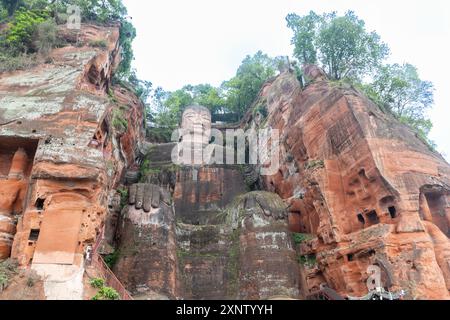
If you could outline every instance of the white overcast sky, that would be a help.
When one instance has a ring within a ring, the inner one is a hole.
[[[187,84],[209,83],[217,85],[232,77],[245,56],[260,50],[272,56],[285,55],[292,56],[293,49],[290,43],[292,33],[286,26],[285,18],[288,13],[294,12],[302,16],[312,10],[318,13],[336,11],[341,14],[350,9],[366,22],[367,29],[376,31],[391,48],[391,56],[388,62],[408,62],[417,66],[422,79],[432,81],[435,86],[435,105],[429,114],[434,125],[431,137],[438,145],[438,149],[450,161],[450,127],[448,123],[450,118],[450,1],[445,0],[271,0],[124,0],[138,34],[134,44],[135,59],[134,64],[140,78],[154,82],[154,86],[161,86],[167,90],[175,90]]]

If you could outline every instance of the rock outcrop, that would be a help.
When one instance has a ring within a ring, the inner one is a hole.
[[[10,257],[17,260],[22,268],[30,267],[45,279],[44,286],[46,299],[81,299],[83,295],[83,279],[86,250],[94,244],[103,227],[108,210],[109,194],[120,184],[126,169],[134,166],[139,143],[143,142],[143,105],[135,95],[125,88],[111,86],[112,73],[120,61],[119,26],[103,27],[83,25],[81,33],[75,35],[78,43],[53,50],[48,60],[52,63],[39,65],[29,70],[0,74],[0,259]],[[89,43],[95,40],[104,40],[107,44],[106,48],[92,48]],[[70,33],[65,38],[70,42]]]
[[[385,288],[392,291],[406,290],[408,298],[427,299],[447,299],[449,295],[449,260],[447,252],[449,248],[450,196],[450,167],[440,155],[434,152],[407,127],[382,111],[355,89],[327,81],[320,71],[309,67],[311,83],[302,90],[294,75],[286,72],[264,87],[258,101],[266,107],[268,115],[264,122],[257,119],[249,119],[247,126],[268,126],[281,131],[281,165],[277,174],[262,178],[267,190],[278,193],[289,207],[290,226],[292,231],[310,235],[313,239],[304,241],[300,246],[300,253],[305,261],[314,261],[305,264],[303,272],[305,294],[319,289],[321,284],[325,284],[342,295],[361,296],[367,294],[368,266],[375,265],[380,268]]]
[[[200,105],[186,108],[181,124],[182,134],[172,143],[160,144],[144,137],[144,105],[129,88],[112,85],[111,79],[120,61],[119,26],[102,27],[84,24],[80,33],[60,29],[69,45],[51,51],[48,63],[26,70],[0,74],[0,262],[6,259],[17,262],[22,274],[36,276],[36,290],[21,296],[45,299],[87,299],[90,274],[106,275],[125,298],[144,299],[304,299],[321,293],[339,298],[366,296],[373,286],[373,271],[379,272],[382,287],[388,292],[406,292],[406,299],[450,299],[450,167],[440,155],[431,150],[412,130],[381,110],[354,88],[327,80],[324,71],[312,65],[304,66],[306,84],[303,88],[289,69],[264,85],[258,98],[241,123],[214,125],[208,110]],[[262,154],[263,164],[212,163],[218,155],[237,147],[212,138],[213,130],[248,129],[277,129],[281,136],[279,169],[264,176],[272,158]],[[0,297],[17,297],[24,280],[16,279]],[[104,265],[101,254],[117,260],[111,271]],[[99,40],[107,41],[104,49],[88,45]],[[208,158],[196,159],[206,147]],[[183,146],[193,146],[187,154]]]
[[[114,269],[115,273],[128,289],[138,299],[175,299],[178,293],[177,274],[177,250],[175,234],[175,216],[172,206],[172,200],[170,194],[158,186],[150,184],[135,184],[130,187],[128,204],[123,210],[117,231],[120,257]]]
[[[184,163],[173,165],[173,155],[177,161],[179,155],[186,161],[186,154],[179,154],[176,143],[149,145],[144,162],[146,166],[141,179],[158,185],[136,184],[129,187],[129,205],[124,209],[118,231],[118,245],[119,259],[114,269],[118,277],[127,286],[137,299],[162,299],[175,297],[185,299],[268,299],[272,297],[299,298],[299,267],[288,225],[288,213],[285,205],[278,195],[266,192],[247,193],[247,187],[241,167],[236,165],[210,165],[198,163],[191,165]],[[189,142],[199,145],[191,150],[192,161],[196,160],[196,153],[208,145],[211,125],[209,112],[203,107],[189,107],[183,115],[181,146]],[[168,198],[173,195],[173,208],[170,200],[156,200],[155,192]],[[191,139],[188,133],[199,134]]]

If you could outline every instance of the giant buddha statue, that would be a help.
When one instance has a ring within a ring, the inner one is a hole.
[[[205,156],[203,153],[209,143],[211,135],[211,113],[207,108],[195,105],[186,108],[182,116],[182,120],[178,148],[178,164],[197,166],[203,165]]]

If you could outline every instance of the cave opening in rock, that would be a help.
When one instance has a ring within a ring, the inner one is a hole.
[[[359,213],[357,216],[359,222],[363,224],[364,226],[365,222],[365,219],[363,215],[364,214]]]
[[[36,242],[37,241],[39,237],[40,231],[39,229],[31,229],[29,236],[29,240],[32,241]]]
[[[441,186],[437,185],[428,185],[421,188],[420,201],[419,207],[421,217],[425,220],[433,223],[440,228],[442,232],[448,236],[450,235],[450,224],[447,216],[450,210],[450,206],[448,205],[449,191]]]
[[[35,206],[37,210],[42,210],[44,209],[45,199],[46,198],[38,198],[36,201]]]
[[[392,206],[388,208],[389,213],[392,219],[395,219],[397,216],[397,212],[395,207],[393,206]]]
[[[354,254],[348,254],[347,257],[347,259],[349,262],[354,261]]]
[[[370,211],[367,215],[367,219],[368,218],[370,223],[373,224],[378,224],[380,221],[378,216],[375,210]]]

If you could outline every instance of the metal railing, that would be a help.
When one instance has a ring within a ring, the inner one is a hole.
[[[130,294],[108,266],[105,262],[102,256],[98,252],[104,238],[104,229],[103,229],[97,240],[94,246],[92,251],[91,266],[101,273],[101,277],[104,279],[106,284],[110,287],[116,290],[122,300],[134,300]]]

